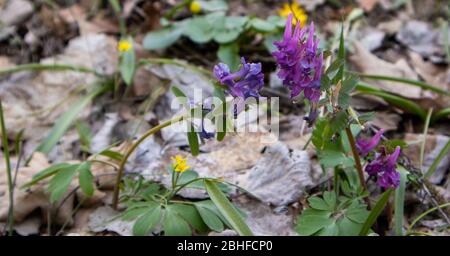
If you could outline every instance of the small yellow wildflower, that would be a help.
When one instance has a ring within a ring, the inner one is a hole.
[[[126,40],[121,40],[118,45],[118,50],[121,52],[125,52],[129,51],[133,47],[131,42],[130,42]]]
[[[172,157],[172,159],[174,162],[173,167],[176,172],[180,172],[181,173],[189,169],[191,167],[186,164],[187,160],[188,159],[181,157],[183,156],[177,155],[174,157]]]
[[[197,14],[201,12],[201,4],[197,1],[192,1],[190,4],[190,10],[193,14]]]
[[[284,3],[283,8],[279,10],[279,15],[283,17],[287,17],[290,15],[289,14],[293,13],[294,18],[292,20],[292,25],[296,25],[297,20],[299,20],[301,26],[305,25],[307,19],[307,15],[304,9],[302,9],[296,1],[293,1],[293,2],[290,6],[289,3]]]

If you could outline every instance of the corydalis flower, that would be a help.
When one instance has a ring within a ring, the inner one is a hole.
[[[381,129],[369,140],[363,139],[358,139],[356,143],[356,146],[361,156],[367,156],[370,151],[371,151],[377,146],[384,131],[385,130]]]
[[[396,170],[396,166],[398,157],[400,153],[400,148],[398,145],[395,150],[392,154],[388,155],[386,154],[385,149],[382,149],[381,153],[376,153],[376,159],[371,162],[366,166],[365,171],[371,176],[375,176],[377,179],[377,184],[385,189],[398,187],[400,180],[400,174]]]
[[[322,71],[323,53],[318,54],[318,39],[314,40],[314,25],[311,21],[309,28],[301,28],[299,23],[296,24],[294,31],[292,31],[292,21],[293,17],[291,13],[287,20],[283,41],[274,42],[274,44],[279,50],[272,53],[275,58],[280,69],[278,74],[279,78],[283,80],[283,84],[291,90],[291,97],[295,97],[303,91],[306,98],[316,103],[320,97],[320,82]],[[306,39],[307,29],[309,34]]]
[[[264,83],[264,75],[261,71],[261,63],[246,63],[245,58],[242,56],[241,61],[242,65],[239,71],[231,73],[229,68],[225,63],[220,63],[214,67],[214,74],[220,83],[228,88],[226,92],[235,97],[239,97],[245,99],[249,97],[259,97],[259,92],[262,88]]]

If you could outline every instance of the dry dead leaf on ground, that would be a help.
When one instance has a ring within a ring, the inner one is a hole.
[[[409,66],[405,59],[401,59],[394,63],[390,63],[379,58],[364,48],[359,42],[355,42],[354,47],[354,53],[350,56],[350,60],[357,68],[360,72],[368,74],[388,76],[412,79],[418,79],[417,75]],[[369,80],[368,83],[379,88],[412,99],[418,99],[424,97],[421,88],[400,83],[396,83],[387,81],[373,80]]]
[[[43,212],[47,212],[52,207],[49,200],[50,196],[46,191],[47,182],[45,181],[38,184],[26,190],[20,189],[22,185],[30,181],[35,174],[50,166],[44,154],[36,152],[38,153],[34,153],[28,167],[19,168],[18,174],[17,174],[16,187],[14,194],[14,220],[19,223],[23,221],[28,215],[37,209],[41,209]],[[6,221],[8,214],[9,205],[8,196],[8,191],[6,179],[6,172],[3,165],[0,168],[0,221]],[[55,220],[59,225],[71,220],[71,212],[73,207],[74,197],[73,195],[68,197],[59,210]],[[45,213],[41,216],[46,216]]]
[[[361,8],[368,12],[372,11],[375,6],[381,1],[379,0],[357,0],[358,3]]]
[[[398,129],[398,125],[399,123],[402,119],[400,115],[395,113],[384,111],[386,112],[376,112],[375,115],[375,119],[369,122],[371,124],[379,128],[381,128],[385,130],[385,131],[396,130]]]
[[[436,135],[428,134],[426,138],[425,150],[425,154],[423,164],[423,170],[426,171],[431,165],[443,148],[448,141],[449,137],[441,135]],[[420,168],[419,164],[420,162],[420,149],[423,138],[423,134],[416,134],[406,133],[404,139],[409,145],[404,152],[404,153],[412,162],[415,166]],[[429,178],[430,182],[436,184],[440,184],[445,177],[447,171],[450,165],[450,154],[447,154],[441,161],[438,165],[433,175]]]
[[[32,137],[37,140],[41,139],[46,135],[48,130],[59,116],[71,107],[81,96],[81,89],[98,80],[95,75],[71,71],[63,71],[59,72],[51,71],[43,71],[38,74],[34,74],[27,72],[16,73],[0,82],[0,96],[3,100],[5,119],[8,131],[14,134],[25,128],[24,138],[27,139]],[[106,74],[110,75],[116,71],[117,63],[117,43],[115,39],[102,34],[90,34],[90,35],[79,37],[70,41],[63,54],[41,60],[41,64],[66,64],[91,68],[102,74]]]

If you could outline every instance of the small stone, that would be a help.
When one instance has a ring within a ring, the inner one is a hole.
[[[33,6],[29,1],[23,0],[13,0],[9,1],[6,1],[6,3],[5,7],[1,10],[0,11],[0,23],[2,23],[7,26],[16,25],[20,24],[22,22],[26,19],[32,14],[33,10]]]

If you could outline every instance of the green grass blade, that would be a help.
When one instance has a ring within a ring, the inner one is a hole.
[[[107,86],[102,86],[90,93],[85,96],[79,101],[76,103],[67,111],[59,118],[55,124],[41,144],[37,147],[35,151],[41,152],[47,155],[53,148],[64,134],[70,127],[77,117],[80,112],[97,96],[107,90]]]
[[[391,189],[387,189],[382,195],[370,213],[359,234],[359,236],[366,236],[368,233],[370,229],[377,219],[378,217],[381,213],[389,199],[390,195],[391,194],[393,190]]]
[[[361,78],[365,78],[371,80],[379,80],[388,81],[410,85],[416,86],[426,90],[432,91],[439,94],[447,96],[450,96],[450,92],[421,81],[416,80],[397,77],[386,76],[380,75],[368,74],[356,72],[348,72],[346,73],[358,75]]]
[[[396,190],[395,192],[394,211],[394,227],[395,235],[400,236],[404,235],[403,234],[403,227],[404,209],[405,191],[407,176],[407,170],[400,166],[400,167],[396,169],[399,171],[400,175],[400,182],[399,186]]]
[[[424,129],[423,133],[421,146],[420,149],[420,153],[419,166],[422,170],[423,166],[424,157],[426,142],[426,138],[428,133],[428,129],[430,124],[431,117],[433,112],[433,108],[430,108],[427,114],[426,119],[424,125]]]
[[[231,204],[223,193],[217,186],[214,181],[205,179],[204,182],[207,191],[211,199],[224,217],[230,224],[233,229],[241,236],[252,236],[253,234],[234,206]]]
[[[0,100],[0,123],[2,142],[3,152],[3,156],[5,159],[7,178],[8,189],[9,199],[9,205],[7,223],[8,233],[9,237],[13,235],[13,223],[14,221],[13,216],[14,210],[13,189],[13,181],[12,177],[10,160],[9,151],[8,137],[7,132],[5,125],[3,108],[1,98]]]
[[[416,103],[410,100],[401,97],[373,87],[363,83],[357,83],[356,90],[361,93],[366,94],[373,95],[381,98],[392,104],[393,104],[411,113],[418,115],[421,119],[426,120],[426,111]]]
[[[407,230],[406,235],[412,234],[411,233],[412,229],[418,221],[419,221],[427,215],[432,212],[442,208],[450,206],[450,202],[447,203],[443,204],[442,204],[436,207],[430,209],[426,211],[417,217],[410,225]]]
[[[446,117],[450,116],[450,108],[446,108],[444,109],[443,109],[437,112],[433,115],[432,120],[431,122],[434,123],[434,122],[443,118],[448,118]]]
[[[450,149],[450,140],[448,140],[448,141],[444,147],[442,149],[427,171],[424,176],[426,179],[430,177],[435,171],[438,165],[441,161],[443,158],[443,157],[447,155]]]
[[[93,74],[97,76],[103,76],[94,70],[85,67],[63,64],[48,64],[30,63],[32,64],[27,64],[19,65],[7,68],[0,69],[0,75],[4,75],[17,72],[26,71],[43,71],[47,70],[52,71],[74,71],[84,73],[89,73]]]

